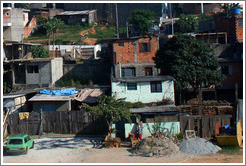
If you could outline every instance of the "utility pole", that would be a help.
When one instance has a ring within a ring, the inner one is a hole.
[[[118,14],[117,3],[115,4],[116,12],[116,29],[117,39],[119,39],[119,31],[118,18]]]

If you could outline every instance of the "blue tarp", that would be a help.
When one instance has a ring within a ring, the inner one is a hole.
[[[56,90],[52,90],[54,91],[43,89],[45,90],[40,91],[41,94],[45,94],[56,95],[63,95],[67,96],[76,94],[78,91],[74,88],[72,89],[68,89]]]

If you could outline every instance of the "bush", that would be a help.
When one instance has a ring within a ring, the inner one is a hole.
[[[31,51],[33,57],[36,58],[48,58],[49,56],[48,51],[46,51],[46,50],[42,45],[38,45],[36,46],[32,46]]]
[[[137,103],[133,103],[133,108],[141,108],[145,107],[145,104],[141,102],[135,102]]]
[[[184,134],[182,133],[178,133],[180,134],[176,134],[176,137],[179,139],[177,140],[182,140],[184,138]]]

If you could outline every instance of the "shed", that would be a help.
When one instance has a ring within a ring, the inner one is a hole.
[[[85,10],[83,11],[66,11],[56,15],[56,17],[62,20],[67,24],[85,23],[89,24],[92,23],[93,23],[97,21],[97,10]]]

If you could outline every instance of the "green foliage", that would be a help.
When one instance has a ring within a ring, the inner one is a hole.
[[[66,76],[63,77],[55,83],[55,86],[58,87],[79,87],[88,83],[88,82],[85,81],[81,78]]]
[[[235,146],[225,146],[220,148],[222,148],[222,150],[218,153],[222,154],[231,155],[238,155],[243,154],[243,149],[241,147]]]
[[[174,24],[175,32],[179,32],[183,33],[194,32],[196,30],[197,30],[199,24],[199,20],[195,17],[191,15],[180,14],[180,19]]]
[[[182,140],[184,138],[184,134],[182,133],[178,133],[180,134],[176,134],[176,136],[178,140]]]
[[[45,58],[49,57],[49,55],[45,48],[41,45],[36,45],[38,46],[32,46],[31,51],[33,57],[36,58]]]
[[[9,93],[11,92],[12,88],[12,86],[10,82],[4,81],[3,84],[3,92],[4,94]]]
[[[135,102],[137,103],[133,103],[133,108],[141,108],[145,107],[145,104],[141,102]]]
[[[213,16],[208,15],[205,13],[198,16],[198,18],[199,21],[204,21],[213,19]]]
[[[108,96],[101,96],[99,99],[99,101],[97,106],[90,106],[86,104],[83,105],[83,108],[88,111],[92,114],[97,116],[105,118],[109,128],[109,131],[111,131],[112,125],[115,122],[121,121],[121,120],[125,119],[131,122],[131,117],[135,116],[130,112],[129,108],[130,109],[126,102],[120,99],[118,100],[114,99],[114,97]]]
[[[217,61],[214,56],[214,52],[208,46],[189,35],[177,35],[167,41],[164,46],[159,49],[154,59],[157,67],[161,68],[161,75],[169,75],[174,77],[175,79],[176,88],[179,90],[183,90],[185,88],[190,84],[195,90],[199,88],[206,87],[213,85],[220,85],[220,83],[223,78],[222,74],[219,71],[219,65]]]
[[[154,14],[155,16],[154,12],[153,12],[149,10],[145,10],[137,9],[133,11],[130,16],[129,23],[132,24],[135,29],[141,34],[146,34],[148,33],[148,29],[153,25],[153,21],[155,20]]]
[[[30,9],[30,4],[28,3],[15,3],[15,8],[19,8]]]

